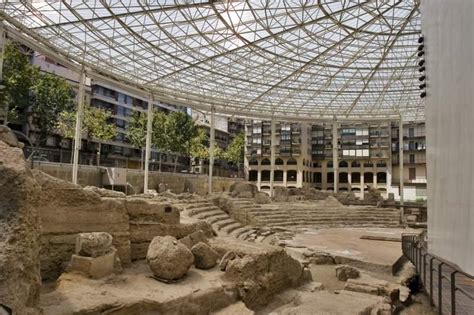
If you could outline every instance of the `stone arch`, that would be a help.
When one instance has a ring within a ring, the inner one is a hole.
[[[297,171],[295,170],[288,170],[287,173],[287,181],[296,181],[297,179]]]
[[[361,165],[359,161],[353,161],[351,164],[352,167],[360,167]]]
[[[261,181],[270,181],[270,170],[262,170]]]
[[[378,172],[377,175],[377,183],[387,183],[387,173],[385,172]]]
[[[364,175],[364,183],[373,183],[373,173],[371,172],[365,172]]]
[[[322,173],[320,172],[316,172],[314,173],[313,174],[313,182],[316,183],[322,183]]]
[[[287,165],[297,165],[297,163],[296,159],[292,158],[291,158],[287,161]]]
[[[334,183],[334,172],[328,172],[327,175],[327,183]]]
[[[284,165],[284,161],[280,158],[277,158],[275,161],[275,165]]]
[[[333,162],[332,161],[328,161],[327,163],[327,167],[330,168],[334,167],[333,166]]]
[[[283,171],[281,170],[278,170],[274,171],[274,181],[277,182],[282,182],[283,180]]]
[[[339,175],[339,183],[344,184],[348,183],[348,173],[346,172],[340,172]]]
[[[339,162],[339,167],[348,167],[348,162],[344,161],[340,161],[342,162]]]
[[[267,158],[266,158],[261,161],[261,165],[270,165],[271,163],[269,159]]]
[[[352,183],[361,183],[361,173],[357,172],[353,172],[351,176],[351,179]]]
[[[258,160],[255,158],[251,158],[253,159],[249,160],[249,165],[258,165]]]
[[[258,179],[258,171],[256,170],[250,170],[249,173],[249,181],[257,181]]]

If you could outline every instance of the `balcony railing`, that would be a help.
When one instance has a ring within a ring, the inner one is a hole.
[[[457,267],[441,258],[427,252],[426,241],[423,240],[423,236],[416,234],[402,234],[402,249],[403,253],[415,266],[427,294],[429,295],[431,304],[437,307],[440,314],[450,314],[454,315],[459,314],[472,314],[474,302],[474,277],[462,271]]]

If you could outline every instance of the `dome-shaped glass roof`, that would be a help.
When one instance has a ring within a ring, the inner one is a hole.
[[[411,119],[423,117],[423,104],[419,96],[418,81],[417,52],[420,27],[419,0],[391,1],[260,1],[170,1],[94,0],[38,1],[4,2],[0,7],[0,12],[8,29],[38,42],[45,48],[103,75],[152,92],[158,98],[206,110],[214,106],[217,112],[252,117],[275,117],[293,119],[311,119],[339,117],[384,117],[401,113]]]

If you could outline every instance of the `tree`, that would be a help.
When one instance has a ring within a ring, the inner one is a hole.
[[[37,142],[38,145],[44,143],[49,135],[53,134],[57,127],[58,119],[61,112],[74,110],[75,105],[73,100],[74,92],[72,88],[63,78],[50,74],[41,74],[32,87],[33,97],[33,102],[30,113],[32,117],[32,121],[39,135],[39,138]]]
[[[81,133],[87,133],[89,137],[98,141],[97,165],[100,165],[101,143],[100,141],[105,141],[113,139],[118,134],[116,125],[112,123],[108,123],[108,121],[111,116],[111,112],[100,108],[88,106],[84,108],[84,115]],[[73,139],[75,135],[76,115],[76,111],[64,111],[59,114],[58,122],[56,124],[56,132],[60,134],[64,138],[69,139]]]
[[[139,148],[141,151],[141,169],[143,169],[143,159],[144,149],[146,145],[147,121],[147,114],[139,111],[134,111],[127,125],[127,132],[126,137],[135,148]]]
[[[31,103],[31,91],[33,86],[39,75],[39,69],[31,65],[28,58],[28,55],[22,51],[23,47],[18,44],[8,41],[4,47],[3,76],[3,82],[4,88],[0,92],[0,109],[3,113],[3,116],[10,120],[14,115],[16,119],[25,121],[27,117],[27,111]]]
[[[90,138],[97,140],[98,144],[97,163],[98,167],[100,165],[101,141],[107,141],[113,139],[117,136],[117,126],[113,123],[108,123],[108,121],[112,115],[110,111],[101,108],[91,107],[87,107],[85,110],[84,120],[84,124],[88,134]]]
[[[162,155],[166,152],[170,152],[169,138],[168,131],[168,115],[160,111],[154,112],[153,121],[153,125],[152,142],[155,147],[159,150],[159,170],[161,173],[162,159]]]
[[[240,173],[240,166],[242,162],[243,164],[244,158],[245,137],[244,133],[240,133],[234,138],[227,148],[224,154],[224,159],[236,165],[237,165],[239,173]]]
[[[197,135],[197,129],[195,124],[191,117],[185,113],[181,112],[174,112],[169,114],[167,122],[167,133],[168,137],[169,149],[171,152],[175,153],[174,170],[176,173],[178,154],[189,156],[191,145],[192,139]]]

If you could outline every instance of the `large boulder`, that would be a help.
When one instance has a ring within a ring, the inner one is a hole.
[[[254,196],[258,191],[258,190],[257,186],[251,183],[247,182],[236,182],[231,185],[231,186],[229,190],[232,197],[237,197],[250,196],[250,198]]]
[[[179,242],[176,238],[169,236],[156,236],[151,242],[149,246],[146,258],[150,268],[155,277],[166,280],[177,280],[184,277],[194,261],[194,257],[191,251],[183,244]]]
[[[124,198],[126,197],[125,193],[117,191],[101,188],[94,186],[87,186],[83,188],[85,189],[84,190],[92,191],[96,193],[102,197],[117,198]]]
[[[76,254],[81,256],[90,257],[98,257],[104,255],[108,253],[112,250],[112,246],[113,238],[109,233],[103,232],[94,232],[90,233],[79,233],[76,239]]]
[[[191,251],[194,256],[194,263],[197,269],[209,269],[214,267],[217,263],[218,255],[210,246],[203,242],[199,242],[191,248]]]
[[[262,192],[257,192],[255,195],[255,202],[258,204],[266,204],[271,203],[271,198],[266,193]]]
[[[18,147],[22,148],[23,146],[23,144],[18,141],[17,138],[10,128],[2,125],[0,125],[0,141],[2,141],[8,145],[14,147]]]
[[[41,283],[39,253],[40,247],[40,223],[37,211],[37,206],[40,189],[25,162],[22,150],[0,141],[0,304],[13,311],[13,314],[39,314],[38,306]]]
[[[347,265],[340,265],[335,268],[337,278],[342,281],[346,281],[349,279],[355,279],[360,277],[360,273],[358,269]]]

